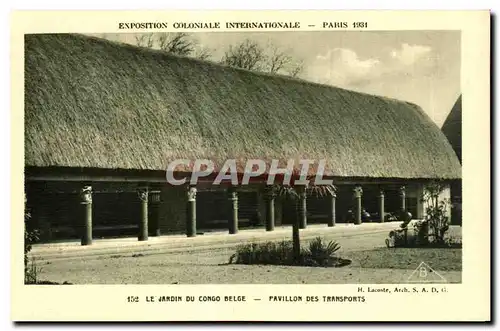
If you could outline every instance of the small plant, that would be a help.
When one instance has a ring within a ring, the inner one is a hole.
[[[39,278],[38,276],[41,271],[41,268],[37,266],[37,264],[35,258],[31,258],[33,259],[30,259],[25,267],[25,284],[38,284],[39,282]]]
[[[320,265],[324,265],[331,259],[335,257],[335,253],[342,247],[336,242],[331,240],[327,245],[322,241],[321,237],[318,237],[311,241],[309,245],[309,249],[308,253],[310,254],[311,259],[315,261]]]
[[[35,259],[29,259],[29,253],[32,249],[32,245],[39,240],[39,232],[33,229],[29,229],[29,222],[31,215],[26,207],[26,197],[25,199],[24,227],[24,272],[25,284],[33,284],[38,282],[38,276],[40,269],[37,267]]]
[[[308,249],[302,248],[298,259],[295,257],[293,243],[292,241],[272,242],[244,244],[237,247],[236,253],[231,256],[229,263],[244,264],[283,265],[321,266],[323,267],[334,266],[341,266],[349,264],[350,261],[336,257],[336,253],[341,247],[337,242],[333,241],[326,243],[319,237],[310,242]]]
[[[301,197],[305,195],[322,196],[335,195],[336,189],[335,185],[325,185],[299,186],[295,187],[286,185],[274,185],[267,188],[266,187],[267,193],[271,193],[276,196],[284,198],[292,201],[295,208],[295,215],[292,227],[292,243],[294,258],[297,263],[302,257],[302,250],[300,244],[300,240],[299,227],[300,219],[305,211],[302,204],[300,202]]]
[[[423,201],[427,204],[425,221],[427,222],[434,244],[445,244],[445,235],[449,228],[449,218],[447,214],[447,210],[449,205],[449,199],[443,199],[439,200],[440,194],[447,188],[439,182],[434,182],[426,186]]]
[[[243,264],[285,264],[289,261],[293,260],[292,246],[293,248],[292,241],[283,241],[277,243],[273,242],[244,244],[237,247],[236,253],[230,258],[230,263]]]
[[[29,262],[29,253],[32,249],[32,244],[39,240],[39,233],[37,230],[33,230],[29,231],[30,230],[25,229],[24,240],[24,263],[26,268]]]

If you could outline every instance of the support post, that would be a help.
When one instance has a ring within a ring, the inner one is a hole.
[[[332,227],[336,225],[336,193],[332,192],[330,197],[331,201],[329,212],[328,223],[328,227]]]
[[[191,186],[188,189],[187,196],[188,200],[187,205],[187,216],[186,233],[187,237],[195,237],[196,235],[197,230],[196,225],[196,196],[197,190],[195,187]]]
[[[270,189],[266,193],[266,231],[274,231],[275,225],[275,210],[274,206],[275,200],[275,196],[274,192]]]
[[[157,190],[149,191],[149,204],[150,202],[149,211],[151,221],[150,232],[150,236],[161,236],[160,223],[160,215],[159,210],[160,212],[161,196],[161,191]]]
[[[141,217],[139,225],[139,229],[138,240],[141,241],[147,241],[148,239],[148,193],[149,193],[147,188],[139,188],[137,191],[139,199],[141,203]]]
[[[380,221],[381,223],[385,222],[385,194],[383,190],[381,188],[379,195],[379,207]]]
[[[299,228],[304,230],[307,226],[307,196],[306,187],[304,186],[300,186],[298,190],[299,196]]]
[[[230,208],[229,219],[228,224],[229,234],[237,234],[238,232],[238,197],[236,189],[232,187],[228,189],[228,199]]]
[[[292,235],[293,251],[294,261],[298,262],[300,258],[301,249],[300,246],[300,231],[299,229],[301,221],[300,204],[301,206],[299,199],[293,199],[293,200],[295,211],[293,219],[292,228]]]
[[[401,186],[400,189],[401,207],[401,211],[406,211],[406,193],[405,186]]]
[[[80,203],[82,207],[81,236],[81,245],[92,245],[92,186],[86,186],[81,189],[80,194]]]
[[[363,191],[362,190],[361,186],[357,186],[354,188],[355,208],[354,214],[355,220],[355,224],[360,225],[362,222],[362,199],[361,201]]]

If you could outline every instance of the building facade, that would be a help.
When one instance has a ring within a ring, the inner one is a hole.
[[[461,164],[462,162],[462,96],[460,95],[446,119],[442,127],[443,132],[449,141],[455,152]],[[450,182],[451,193],[451,202],[453,207],[451,213],[451,218],[452,224],[462,225],[462,179],[457,179]]]
[[[165,175],[168,164],[177,159],[209,159],[215,164],[214,173],[220,172],[225,160],[236,159],[238,175],[244,174],[246,159],[260,159],[268,166],[277,159],[283,168],[288,160],[326,160],[324,178],[331,179],[337,189],[334,195],[316,196],[305,188],[299,199],[306,212],[301,223],[302,228],[309,223],[324,223],[332,226],[340,222],[358,223],[391,220],[391,214],[406,209],[416,218],[423,217],[422,193],[426,183],[437,180],[451,182],[461,177],[460,162],[445,136],[419,107],[411,103],[370,95],[282,76],[257,73],[81,35],[67,34],[25,35],[25,178],[27,207],[32,215],[30,226],[41,230],[45,241],[77,239],[88,245],[95,238],[134,235],[141,241],[153,236],[183,233],[190,236],[209,231],[222,230],[234,233],[246,228],[261,227],[269,231],[292,222],[296,201],[273,195],[265,183],[267,173],[249,185],[213,185],[206,181],[195,186],[167,184]],[[194,167],[187,165],[173,169],[176,176],[190,175]],[[319,169],[312,167],[307,176],[314,177]],[[300,170],[296,165],[293,170],[296,175]]]

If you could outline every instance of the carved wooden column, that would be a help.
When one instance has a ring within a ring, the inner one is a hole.
[[[82,207],[82,219],[80,227],[81,229],[81,245],[92,245],[92,186],[84,186],[80,192],[80,203]]]
[[[363,192],[361,186],[356,186],[353,191],[354,193],[355,202],[354,207],[354,218],[355,218],[354,222],[358,225],[362,223],[362,194]]]
[[[266,192],[266,231],[274,231],[275,225],[275,210],[274,206],[275,202],[275,196],[274,192],[270,189]]]
[[[307,226],[307,196],[306,187],[304,186],[299,186],[297,190],[298,191],[299,199],[299,228],[304,230]]]
[[[301,251],[300,246],[300,229],[299,231],[301,221],[302,219],[302,213],[301,202],[299,198],[294,198],[296,199],[292,199],[294,206],[295,212],[293,213],[292,234],[293,252],[294,260],[297,261],[300,259],[300,255]]]
[[[230,208],[228,225],[229,233],[230,234],[234,234],[238,233],[238,197],[236,189],[232,187],[228,189],[228,199]]]
[[[187,196],[188,200],[187,205],[187,214],[186,233],[187,237],[195,237],[196,235],[197,230],[196,223],[196,195],[197,191],[196,187],[190,186],[189,188],[188,186]]]
[[[405,186],[401,186],[400,189],[401,207],[401,211],[406,211],[406,193]]]
[[[381,189],[379,193],[379,207],[380,221],[382,224],[385,220],[385,194],[383,190]]]
[[[139,225],[139,229],[138,240],[141,241],[147,241],[148,239],[148,193],[149,193],[147,188],[139,188],[137,191],[139,199],[141,203],[141,216]]]
[[[332,192],[330,198],[330,206],[328,220],[328,227],[332,227],[336,225],[336,193]]]
[[[150,232],[151,236],[161,236],[160,223],[160,213],[161,195],[161,191],[157,190],[149,191],[149,204],[150,202],[149,211],[151,221]]]

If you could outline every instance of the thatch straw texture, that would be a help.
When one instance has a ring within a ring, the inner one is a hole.
[[[417,105],[280,76],[266,75],[170,55],[161,52],[79,35],[61,34],[25,36],[25,165],[39,167],[55,166],[118,169],[163,170],[171,160],[179,158],[209,158],[219,167],[230,157],[241,161],[240,171],[247,159],[302,159],[327,159],[327,175],[350,177],[433,178],[460,178],[460,163],[442,132]]]
[[[452,146],[461,163],[462,133],[462,96],[460,95],[446,119],[442,127],[443,132]]]

